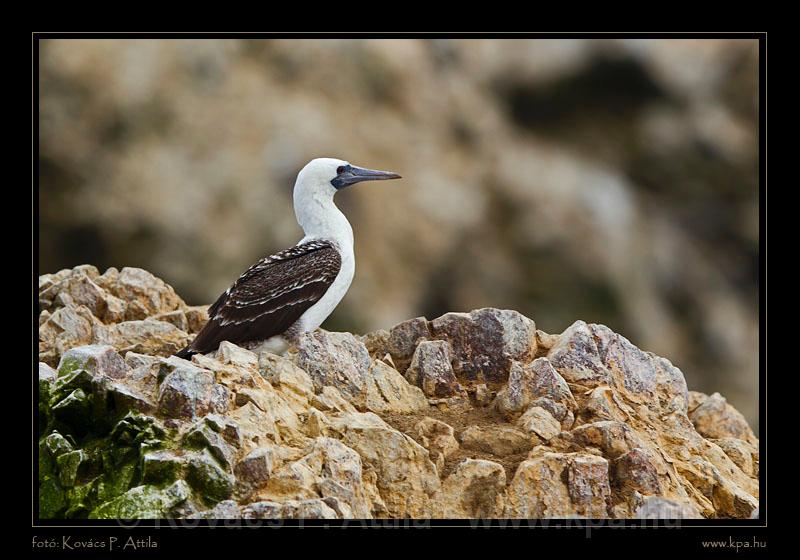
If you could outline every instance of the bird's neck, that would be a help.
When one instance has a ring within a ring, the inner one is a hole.
[[[346,251],[352,251],[353,243],[353,233],[351,225],[343,214],[334,203],[333,198],[325,193],[302,193],[295,197],[294,203],[297,220],[305,234],[304,240],[317,239],[326,239],[336,242],[340,249]]]

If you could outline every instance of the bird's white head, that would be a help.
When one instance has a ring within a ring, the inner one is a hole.
[[[339,190],[359,182],[378,180],[396,179],[401,177],[397,173],[362,168],[352,165],[348,161],[332,158],[318,158],[310,161],[298,174],[295,188],[314,192],[316,194],[328,194],[332,196]]]
[[[318,158],[311,161],[299,172],[294,189],[294,206],[298,221],[308,235],[325,236],[319,231],[330,229],[334,223],[342,221],[338,218],[341,213],[333,206],[333,196],[340,190],[359,182],[402,178],[397,173],[368,169],[355,166],[346,161],[332,158]]]

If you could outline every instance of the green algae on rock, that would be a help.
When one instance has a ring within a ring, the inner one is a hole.
[[[180,480],[165,488],[148,485],[138,486],[128,491],[124,494],[97,507],[89,515],[89,519],[155,519],[167,517],[171,508],[185,501],[190,496],[190,491],[186,482]]]

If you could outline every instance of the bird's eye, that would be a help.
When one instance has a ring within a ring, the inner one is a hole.
[[[337,174],[341,174],[345,172],[346,168],[345,166],[339,166],[336,171],[337,171]]]

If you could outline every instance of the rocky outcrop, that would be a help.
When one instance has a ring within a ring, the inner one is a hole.
[[[558,336],[538,331],[532,320],[512,311],[486,309],[408,321],[389,330],[361,336],[319,330],[305,335],[285,356],[253,353],[226,341],[214,352],[187,360],[168,355],[202,325],[202,310],[185,306],[170,287],[146,272],[133,269],[103,273],[86,266],[40,277],[39,450],[39,515],[43,518],[402,518],[550,517],[633,518],[671,517],[750,518],[758,509],[759,442],[741,415],[720,396],[689,392],[680,370],[603,326],[578,321]]]
[[[97,343],[110,345],[123,354],[129,351],[152,355],[169,356],[186,345],[207,320],[205,307],[188,307],[171,287],[145,270],[135,268],[109,269],[102,275],[90,264],[39,276],[39,360],[54,367],[63,353],[70,348],[81,345]]]

